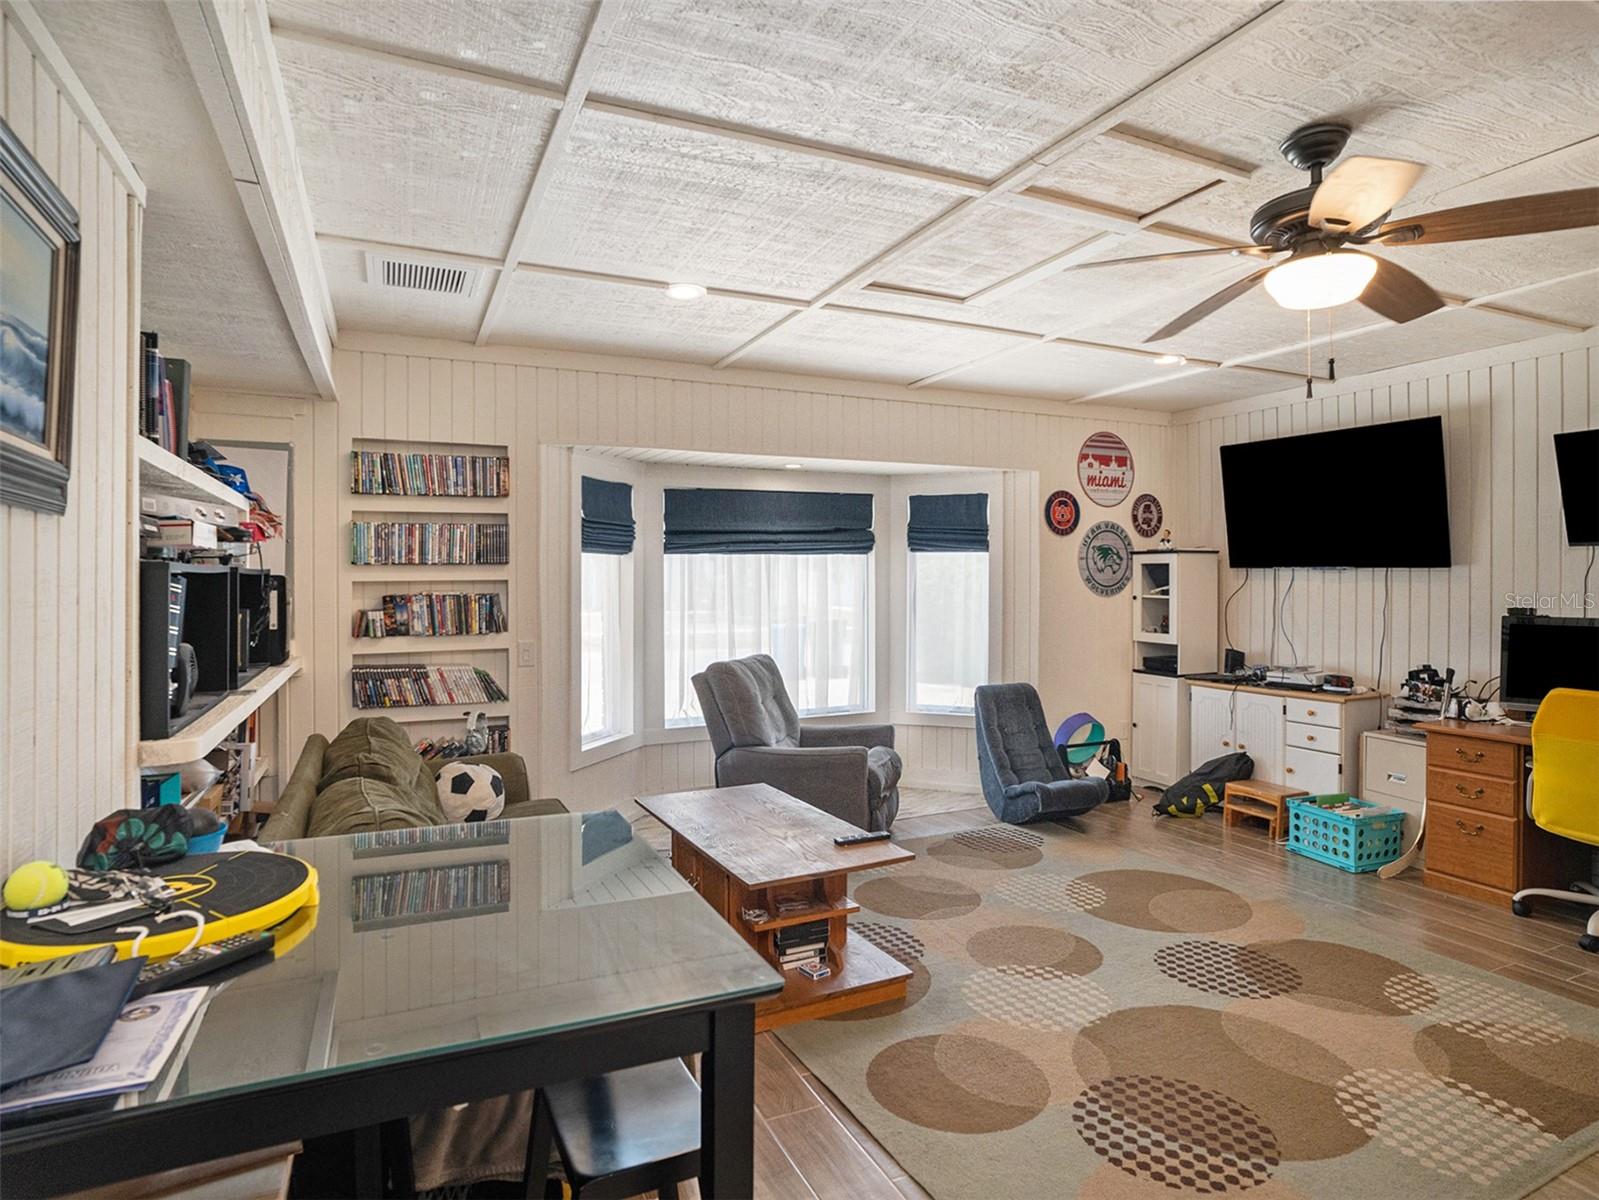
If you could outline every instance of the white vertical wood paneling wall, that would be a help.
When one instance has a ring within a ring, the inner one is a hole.
[[[513,748],[526,757],[538,789],[575,807],[605,806],[638,794],[709,783],[710,754],[704,741],[652,745],[572,772],[568,770],[569,645],[566,540],[569,488],[546,486],[540,475],[545,446],[602,445],[1006,468],[1005,677],[1035,681],[1053,717],[1086,707],[1123,732],[1130,718],[1129,601],[1093,596],[1076,575],[1077,535],[1061,539],[1042,530],[1041,495],[1063,486],[1077,492],[1075,458],[1083,439],[1103,428],[1126,437],[1138,464],[1134,492],[1170,493],[1167,416],[1078,410],[976,397],[930,397],[901,389],[742,371],[715,375],[705,369],[652,362],[346,333],[334,360],[340,402],[197,393],[195,429],[213,435],[292,441],[296,446],[295,637],[307,671],[285,691],[284,737],[296,749],[312,730],[331,735],[347,720],[352,576],[347,560],[348,452],[356,438],[506,445],[513,460],[511,604],[512,640],[537,642],[536,666],[519,668],[514,644],[507,658]],[[970,729],[912,726],[898,731],[909,781],[975,784],[975,746]],[[1127,523],[1127,505],[1084,513],[1083,527],[1104,516]],[[562,497],[538,512],[540,496]],[[264,422],[283,422],[279,440]]]
[[[1431,415],[1444,418],[1453,566],[1447,569],[1392,571],[1385,646],[1383,640],[1384,574],[1381,570],[1299,571],[1284,608],[1299,661],[1353,675],[1360,684],[1394,690],[1410,668],[1426,661],[1483,683],[1499,671],[1499,625],[1510,593],[1543,597],[1549,614],[1579,615],[1587,551],[1566,547],[1551,434],[1599,425],[1599,344],[1591,331],[1460,356],[1323,387],[1314,399],[1288,395],[1179,414],[1172,429],[1182,498],[1181,514],[1170,518],[1180,540],[1225,546],[1218,447],[1230,443]],[[1403,463],[1350,463],[1343,479],[1300,478],[1284,463],[1284,484],[1291,504],[1332,505],[1348,489],[1377,489],[1389,499],[1390,523],[1369,532],[1373,538],[1405,538],[1408,505]],[[1273,574],[1259,571],[1232,605],[1231,639],[1254,662],[1289,662],[1290,651],[1280,629],[1273,647]],[[1244,580],[1244,572],[1223,569],[1223,599]],[[1287,570],[1278,572],[1277,593],[1280,598],[1290,583]]]
[[[132,747],[136,728],[130,704],[132,382],[142,187],[106,133],[104,125],[37,18],[6,5],[0,12],[0,114],[78,211],[82,238],[71,475],[67,511],[60,517],[0,506],[0,773],[0,872],[34,857],[70,862],[93,820],[136,800]]]

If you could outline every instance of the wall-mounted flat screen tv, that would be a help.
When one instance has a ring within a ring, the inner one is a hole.
[[[1220,455],[1229,562],[1232,568],[1430,568],[1451,566],[1443,428],[1437,416],[1221,446]]]
[[[1553,437],[1559,479],[1567,543],[1572,546],[1599,545],[1599,428],[1558,434]]]

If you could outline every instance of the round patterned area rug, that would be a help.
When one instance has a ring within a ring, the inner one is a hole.
[[[1073,1197],[1130,1200],[1249,1193],[1269,1200],[1335,1195],[1368,1198],[1519,1198],[1599,1148],[1599,1010],[1434,955],[1385,942],[1326,907],[1272,885],[1206,875],[1130,851],[1108,862],[1101,843],[1085,854],[1084,832],[1048,825],[1017,829],[999,825],[905,843],[918,861],[856,879],[853,894],[863,910],[851,928],[914,970],[907,1001],[781,1029],[779,1036],[934,1197]]]

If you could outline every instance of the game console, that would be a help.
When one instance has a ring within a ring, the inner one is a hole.
[[[1265,682],[1271,686],[1309,690],[1321,688],[1326,679],[1326,673],[1307,665],[1287,665],[1266,667]]]

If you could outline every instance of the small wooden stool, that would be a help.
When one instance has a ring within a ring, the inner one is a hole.
[[[1267,824],[1269,837],[1275,842],[1285,837],[1287,814],[1286,799],[1309,794],[1303,790],[1256,780],[1237,780],[1225,784],[1223,810],[1224,826],[1232,826],[1247,818],[1264,820]]]

